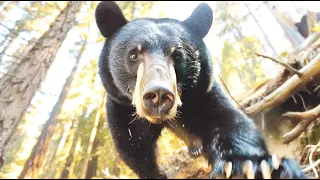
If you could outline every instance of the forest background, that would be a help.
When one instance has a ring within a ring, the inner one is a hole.
[[[105,93],[98,75],[98,58],[105,40],[98,31],[95,21],[94,12],[98,2],[63,1],[0,1],[0,153],[0,178],[132,178],[137,177],[119,158],[112,141],[106,120],[105,103]],[[213,58],[216,78],[237,106],[253,117],[267,138],[271,150],[281,156],[288,156],[296,159],[310,176],[318,178],[320,160],[319,93],[319,81],[320,69],[319,62],[320,13],[320,3],[304,1],[271,2],[265,1],[248,2],[242,1],[226,1],[224,2],[207,2],[214,10],[214,18],[211,30],[204,40]],[[200,177],[199,172],[206,173],[204,160],[195,160],[188,156],[185,144],[168,130],[164,130],[158,144],[161,151],[158,160],[170,177]],[[128,20],[141,17],[168,17],[183,20],[187,18],[199,2],[133,1],[118,1],[120,6]],[[246,111],[266,98],[274,92],[281,94],[281,86],[300,73],[291,72],[283,78],[283,74],[288,71],[287,65],[293,65],[298,61],[300,66],[293,67],[304,72],[304,68],[312,73],[303,76],[313,81],[303,80],[302,91],[311,92],[306,95],[297,91],[288,93],[282,101],[276,98],[276,103],[266,105],[268,110],[256,112]],[[292,119],[298,116],[287,116],[288,120],[281,120],[280,115],[289,111],[313,113],[314,118],[301,120],[304,124]],[[199,168],[191,168],[187,163],[198,162]],[[270,116],[270,114],[279,114],[279,116]],[[292,131],[293,127],[301,129]],[[264,91],[259,95],[258,90]],[[187,171],[191,169],[198,171]]]

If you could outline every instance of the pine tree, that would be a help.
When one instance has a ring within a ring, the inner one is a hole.
[[[15,68],[10,69],[0,80],[0,108],[1,106],[0,115],[0,160],[3,160],[4,147],[5,147],[23,116],[37,90],[38,90],[47,73],[47,71],[51,65],[63,41],[66,37],[68,32],[69,32],[76,22],[76,16],[80,9],[82,2],[78,1],[71,1],[63,11],[58,16],[52,24],[47,32],[39,39],[35,45],[22,60],[20,65]],[[0,163],[0,168],[2,167],[2,163]]]

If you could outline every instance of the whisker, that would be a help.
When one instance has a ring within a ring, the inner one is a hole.
[[[175,128],[170,122],[170,118],[167,122],[167,124],[169,124],[174,130]]]
[[[182,113],[180,109],[178,108],[177,107],[176,117],[174,118],[181,118]]]
[[[138,114],[135,113],[131,116],[135,116],[133,120],[132,121],[128,123],[128,125],[132,123],[136,120],[138,119]]]
[[[151,125],[151,122],[149,120],[149,126],[147,128],[146,133],[148,133],[150,129]]]

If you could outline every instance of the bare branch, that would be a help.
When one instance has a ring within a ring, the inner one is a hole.
[[[288,99],[289,97],[298,92],[308,83],[314,79],[316,77],[320,75],[320,69],[319,71],[320,63],[320,54],[313,59],[304,67],[299,71],[303,74],[302,75],[301,77],[294,75],[280,86],[280,87],[267,96],[262,100],[254,105],[251,106],[245,109],[246,114],[257,114],[265,112],[267,112]]]
[[[319,143],[318,144],[318,145],[314,147],[312,149],[311,147],[309,158],[309,162],[311,165],[311,167],[313,163],[314,165],[313,157],[314,159],[315,153],[319,147],[319,145],[318,147]],[[317,171],[315,167],[312,168],[314,175],[315,173],[315,177],[318,178],[319,176]]]
[[[319,159],[315,162],[313,161],[314,157],[315,157],[319,154],[316,153],[320,151],[317,150],[320,148],[320,141],[316,144],[318,145],[309,145],[309,152],[308,150],[307,155],[309,158],[309,166],[308,166],[302,170],[305,172],[309,172],[307,171],[313,170],[313,172],[316,178],[320,177],[319,176],[317,170],[317,169],[320,164],[320,159]]]
[[[320,166],[320,160],[319,158],[316,162],[304,169],[303,168],[303,172],[306,172],[318,166],[319,164]]]
[[[303,74],[299,72],[299,71],[288,64],[281,62],[269,56],[260,54],[258,53],[254,53],[258,56],[272,60],[274,62],[283,66],[289,71],[293,73],[298,75],[300,78],[302,75]]]
[[[286,133],[283,137],[283,143],[288,143],[299,137],[300,134],[305,131],[310,124],[318,118],[320,117],[320,105],[318,105],[318,106],[310,110],[303,112],[290,112],[283,114],[283,117],[290,119],[300,120],[300,121],[294,129],[288,133]]]
[[[219,76],[219,77],[222,83],[230,96],[233,100],[239,107],[242,111],[245,111],[245,109],[243,109],[241,105],[237,102],[231,94],[229,90],[226,85],[222,79],[220,75]]]
[[[29,42],[27,43],[31,42],[29,43],[34,43],[35,45],[36,41],[28,40],[20,36],[19,33],[16,32],[13,28],[11,29],[1,23],[0,22],[0,26],[1,26],[5,28],[11,33],[19,37],[24,41]]]

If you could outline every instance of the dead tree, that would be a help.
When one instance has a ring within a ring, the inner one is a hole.
[[[301,137],[302,134],[309,135],[304,133],[313,128],[312,124],[316,125],[316,124],[320,119],[320,76],[320,33],[313,33],[298,47],[287,58],[287,62],[280,62],[273,58],[266,55],[257,54],[258,56],[269,59],[283,66],[283,70],[279,72],[278,76],[275,78],[267,81],[256,89],[253,93],[249,94],[247,98],[240,102],[240,105],[249,116],[257,118],[257,122],[263,119],[264,121],[269,118],[269,124],[274,124],[273,127],[290,122],[292,126],[289,127],[292,129],[280,135],[283,144],[287,144]],[[308,173],[311,177],[319,178],[317,166],[319,170],[319,161],[313,161],[318,151],[315,149],[319,149],[320,141],[319,139],[318,145],[312,144],[302,148],[306,149],[301,154],[300,162],[305,166],[304,171]]]

